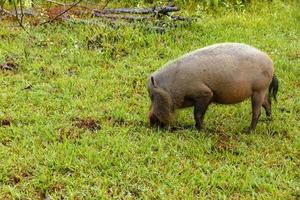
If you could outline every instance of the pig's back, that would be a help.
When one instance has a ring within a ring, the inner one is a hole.
[[[157,80],[159,85],[165,89],[174,90],[184,90],[196,85],[204,83],[213,90],[216,94],[223,95],[223,92],[228,92],[232,91],[242,96],[246,95],[256,86],[255,82],[259,83],[257,87],[264,87],[268,85],[273,75],[273,68],[271,59],[266,54],[255,48],[245,44],[235,43],[222,43],[202,48],[184,55],[175,60],[168,63],[163,67],[152,75]],[[256,81],[267,76],[262,84],[261,81]]]

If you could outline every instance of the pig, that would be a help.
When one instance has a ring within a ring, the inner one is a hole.
[[[151,102],[149,117],[150,126],[157,126],[162,127],[169,126],[174,117],[175,110],[193,106],[194,112],[195,127],[199,130],[203,127],[203,119],[208,107],[211,103],[220,104],[235,104],[251,98],[252,112],[252,120],[248,131],[254,131],[261,113],[261,106],[265,109],[267,116],[271,117],[272,113],[271,104],[271,96],[276,100],[278,89],[278,80],[274,73],[273,63],[270,57],[265,53],[252,46],[240,43],[219,43],[196,50],[186,54],[168,63],[161,68],[150,75],[147,81],[147,88]]]

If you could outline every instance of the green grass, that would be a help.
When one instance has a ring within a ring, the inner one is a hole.
[[[0,22],[0,64],[12,60],[18,67],[12,71],[0,70],[0,117],[1,121],[0,132],[0,199],[38,199],[48,196],[52,199],[123,199],[300,199],[300,98],[300,66],[299,62],[300,44],[299,4],[276,2],[269,4],[255,4],[242,11],[220,9],[217,13],[201,12],[188,4],[182,9],[190,16],[202,16],[190,24],[165,22],[165,33],[158,33],[154,28],[156,22],[136,23],[116,22],[112,23],[101,21],[95,24],[59,23],[43,27],[27,27],[30,35],[4,21]],[[192,109],[179,111],[174,126],[179,127],[176,131],[152,129],[148,127],[147,114],[150,103],[146,88],[147,76],[168,61],[190,51],[207,45],[226,41],[243,42],[264,50],[272,57],[280,83],[278,102],[273,104],[273,120],[269,122],[263,112],[255,132],[246,135],[242,130],[249,126],[251,117],[250,101],[231,106],[225,105],[211,105],[205,119],[205,129],[198,133],[193,127]],[[11,123],[8,127],[5,122]]]

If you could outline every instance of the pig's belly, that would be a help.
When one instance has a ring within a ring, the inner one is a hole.
[[[251,84],[246,83],[241,83],[237,84],[232,84],[234,85],[228,84],[224,84],[219,88],[215,90],[213,90],[213,102],[223,104],[233,104],[241,102],[250,97],[251,97],[252,93],[252,89]]]

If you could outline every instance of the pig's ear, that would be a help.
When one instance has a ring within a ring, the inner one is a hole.
[[[155,81],[153,76],[151,76],[151,82],[152,84],[156,89],[157,85]]]

